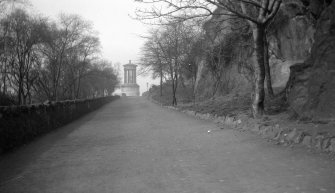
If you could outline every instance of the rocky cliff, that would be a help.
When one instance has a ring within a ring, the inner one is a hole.
[[[291,111],[293,112],[300,118],[312,120],[335,120],[335,1],[327,0],[323,1],[313,0],[291,0],[284,2],[276,18],[269,28],[268,33],[270,60],[273,87],[286,88],[286,97]],[[245,68],[241,68],[240,63],[236,58],[236,50],[242,53],[242,61],[249,67],[253,65],[253,58],[248,48],[238,47],[232,53],[233,60],[229,61],[229,64],[223,64],[224,77],[221,81],[223,82],[220,89],[218,90],[217,95],[227,94],[227,92],[250,92],[250,78]],[[199,98],[207,98],[211,95],[213,88],[213,77],[209,71],[207,62],[202,55],[198,60],[198,71],[196,85],[196,93]],[[227,31],[215,34],[221,24],[218,17],[214,17],[204,27],[207,33],[215,39],[211,42],[217,44],[224,39],[223,37],[227,35]],[[225,87],[230,89],[223,89]]]
[[[270,63],[273,87],[280,87],[284,88],[289,78],[290,72],[290,66],[297,63],[301,63],[307,59],[310,54],[314,40],[315,26],[313,20],[310,15],[306,4],[298,0],[292,0],[284,2],[276,18],[270,26],[268,32]],[[218,95],[228,92],[250,92],[251,73],[254,60],[250,52],[250,48],[246,47],[236,47],[236,52],[232,54],[233,60],[231,60],[229,65],[225,64],[226,68],[222,69],[224,70],[225,77],[222,81],[224,86],[230,89],[219,89]],[[213,81],[206,63],[203,59],[198,61],[198,71],[196,89],[198,95],[209,95]],[[214,42],[216,43],[222,40],[231,30],[218,30],[219,26],[226,29],[228,24],[222,27],[222,23],[217,22],[221,20],[217,17],[213,17],[204,27],[208,35],[214,37]],[[248,41],[252,41],[250,36]],[[219,33],[215,34],[217,30]]]
[[[269,46],[271,56],[270,61],[272,76],[273,87],[284,87],[288,80],[290,72],[289,68],[294,64],[303,62],[310,54],[311,48],[314,41],[314,36],[315,28],[306,8],[300,1],[288,1],[284,3],[274,21],[269,27],[269,33],[268,37],[270,48]]]
[[[320,120],[324,121],[335,120],[335,41],[335,2],[325,1],[323,5],[314,1],[306,1],[310,8],[311,13],[316,20],[316,31],[314,35],[314,43],[312,47],[310,56],[304,62],[293,65],[291,68],[290,80],[287,86],[287,97],[291,110],[297,114],[301,118],[313,120]]]

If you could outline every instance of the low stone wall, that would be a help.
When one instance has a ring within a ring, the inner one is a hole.
[[[329,134],[324,132],[315,132],[313,133],[299,130],[295,128],[283,128],[278,124],[273,124],[253,119],[246,116],[237,116],[233,117],[227,116],[218,116],[207,113],[208,114],[204,114],[193,111],[187,110],[181,110],[177,108],[173,107],[169,109],[177,110],[200,119],[207,120],[212,120],[218,123],[229,127],[235,129],[248,130],[258,134],[266,138],[274,141],[285,146],[296,144],[301,144],[306,147],[327,152],[335,153],[335,136]]]
[[[7,151],[26,143],[38,136],[60,127],[88,113],[93,111],[106,104],[114,100],[119,98],[119,96],[109,96],[100,98],[80,100],[53,102],[46,104],[40,104],[25,106],[16,106],[0,107],[0,153]]]

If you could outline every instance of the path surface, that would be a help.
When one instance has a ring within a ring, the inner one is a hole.
[[[88,193],[233,193],[302,193],[335,192],[335,162],[330,160],[327,156],[317,155],[298,148],[292,149],[273,145],[258,137],[228,129],[220,130],[214,123],[198,120],[181,113],[166,109],[140,98],[129,98],[115,101],[71,124],[45,136],[14,152],[0,157],[0,192],[11,193],[65,193],[69,192]]]

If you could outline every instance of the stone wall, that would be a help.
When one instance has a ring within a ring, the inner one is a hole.
[[[112,96],[108,97],[105,97],[93,99],[68,101],[54,102],[46,104],[39,104],[27,106],[16,106],[0,107],[0,153],[10,150],[28,142],[40,135],[60,127],[88,113],[93,111],[106,104],[118,98],[118,96]]]

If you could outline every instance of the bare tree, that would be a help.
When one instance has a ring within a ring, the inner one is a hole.
[[[181,76],[182,69],[189,65],[188,61],[191,48],[193,42],[191,41],[193,32],[192,28],[182,23],[176,23],[176,24],[165,26],[159,30],[156,30],[152,32],[143,48],[143,54],[142,61],[145,65],[150,66],[152,70],[156,73],[158,73],[161,79],[161,86],[164,74],[167,74],[168,80],[171,84],[172,98],[172,105],[177,105],[177,99],[176,95]]]
[[[162,88],[163,84],[163,77],[164,79],[166,73],[167,73],[166,69],[166,65],[163,60],[164,54],[161,49],[159,45],[161,40],[159,36],[160,31],[156,29],[152,29],[149,33],[148,37],[143,37],[147,40],[142,48],[142,55],[141,60],[140,58],[142,68],[145,68],[146,70],[143,69],[142,71],[147,71],[149,70],[153,72],[153,78],[159,77],[160,79],[160,96],[163,96]]]
[[[1,66],[0,64],[1,85],[0,83],[1,92],[6,95],[7,93],[8,84],[10,83],[9,77],[10,75],[10,67],[14,61],[14,58],[10,52],[10,51],[8,48],[8,46],[9,36],[8,36],[10,28],[8,20],[1,20],[1,50],[0,54],[1,60],[0,58]]]
[[[66,68],[68,68],[67,75],[69,80],[65,86],[70,93],[71,98],[74,99],[81,97],[79,95],[81,87],[82,78],[84,78],[89,70],[90,64],[95,58],[96,54],[99,53],[100,42],[98,38],[92,35],[83,35],[75,46],[68,50],[67,55],[68,53],[68,58],[66,64]],[[64,89],[63,94],[66,94],[66,91]]]
[[[0,55],[1,61],[0,59],[1,64],[0,69],[0,90],[3,94],[7,94],[8,83],[9,84],[11,83],[9,79],[10,73],[10,67],[13,62],[13,57],[10,56],[9,49],[7,48],[9,29],[9,23],[7,19],[2,19],[1,23],[1,27],[0,32],[1,30],[0,45],[1,43],[0,51]],[[26,2],[22,0],[0,0],[0,17],[4,17],[5,15],[4,13],[8,11],[8,6],[10,5],[19,4],[23,4]]]
[[[16,9],[0,20],[0,105],[17,104],[23,105],[37,100],[42,101],[48,100],[52,101],[57,100],[72,99],[111,95],[118,81],[118,73],[114,70],[109,62],[99,59],[100,43],[99,39],[94,32],[91,24],[77,15],[61,15],[58,21],[54,22],[47,19],[35,16],[22,9]],[[14,95],[17,99],[13,101],[9,96]],[[3,103],[2,98],[8,101]],[[4,1],[0,1],[0,5]]]
[[[9,50],[9,57],[7,54],[7,60],[11,61],[10,71],[11,77],[13,80],[15,87],[12,88],[16,90],[18,100],[18,104],[26,104],[27,97],[31,103],[31,94],[32,86],[36,78],[36,73],[34,73],[34,69],[37,63],[36,62],[37,58],[36,53],[36,47],[41,41],[41,31],[45,26],[44,20],[35,19],[31,17],[23,10],[17,9],[11,14],[6,18],[4,23],[7,23],[8,31],[8,35],[6,39],[6,49]]]
[[[91,25],[86,21],[76,15],[67,15],[61,14],[59,20],[59,22],[50,24],[47,40],[40,48],[40,49],[43,54],[46,64],[42,74],[40,76],[39,82],[40,88],[44,88],[45,92],[50,100],[59,100],[60,94],[62,94],[64,99],[66,92],[70,90],[72,92],[72,96],[65,98],[76,98],[76,96],[79,92],[78,90],[80,86],[80,80],[83,74],[84,69],[87,63],[88,56],[93,54],[99,46],[99,42],[96,37],[88,35],[87,32],[91,30]],[[68,80],[65,81],[67,75]]]
[[[158,40],[158,45],[163,55],[163,59],[164,59],[167,66],[169,77],[170,82],[171,80],[172,98],[172,105],[177,105],[177,101],[176,94],[178,86],[180,64],[179,57],[180,45],[181,45],[180,41],[181,41],[179,33],[180,32],[178,28],[181,26],[175,25],[170,25],[172,26],[167,26],[165,31],[161,34],[161,38],[159,42]]]

